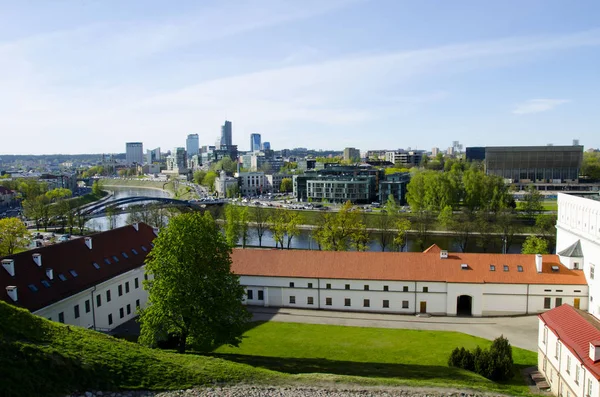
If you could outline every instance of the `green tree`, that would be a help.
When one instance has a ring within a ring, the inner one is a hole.
[[[358,212],[352,210],[352,205],[348,200],[337,213],[329,213],[322,215],[317,224],[317,228],[313,232],[313,237],[321,249],[325,250],[342,251],[346,251],[352,246],[360,245],[365,240],[366,227]]]
[[[276,248],[279,247],[282,249],[284,248],[284,244],[285,238],[287,231],[287,224],[289,216],[287,211],[283,209],[277,208],[274,213],[270,220],[270,228],[272,236],[276,243]]]
[[[269,218],[268,213],[264,207],[260,206],[252,207],[252,212],[250,216],[251,221],[254,222],[255,228],[256,233],[258,238],[259,246],[260,248],[262,245],[262,239],[266,231],[269,227]]]
[[[24,200],[22,204],[25,216],[29,219],[33,220],[36,225],[36,229],[40,229],[40,226],[45,223],[44,217],[47,217],[49,208],[49,202],[45,195],[38,195]]]
[[[496,226],[501,236],[503,243],[503,253],[506,253],[509,249],[514,241],[515,234],[519,232],[521,228],[518,222],[518,220],[514,209],[506,208],[499,211],[496,216]]]
[[[523,202],[522,209],[528,216],[532,217],[539,213],[543,211],[542,200],[543,202],[543,197],[539,191],[532,185],[527,187],[526,192],[523,198]]]
[[[118,209],[113,206],[107,206],[105,210],[106,215],[108,223],[108,229],[111,230],[116,228],[118,211],[116,210]]]
[[[203,181],[203,180],[207,173],[206,171],[198,170],[193,173],[193,179],[195,184],[201,185]]]
[[[92,194],[98,197],[100,197],[102,194],[101,186],[98,180],[97,180],[93,182],[92,187]]]
[[[537,214],[535,221],[535,228],[537,235],[545,239],[548,243],[548,248],[551,253],[554,249],[554,247],[556,240],[556,232],[557,214]]]
[[[287,211],[287,221],[285,231],[286,235],[286,239],[287,249],[290,249],[292,239],[300,234],[299,226],[300,222],[300,216],[297,212],[293,212]]]
[[[72,194],[71,190],[64,188],[55,188],[45,193],[46,197],[51,201],[49,202],[54,202],[68,198],[72,196]]]
[[[288,193],[292,191],[293,189],[293,182],[291,178],[283,178],[281,182],[280,188],[280,192],[283,193]]]
[[[491,243],[495,241],[495,237],[494,233],[495,231],[494,218],[493,214],[483,211],[477,212],[476,218],[474,222],[474,227],[477,234],[476,244],[481,248],[484,253],[486,252]]]
[[[75,212],[75,221],[76,225],[79,229],[79,234],[82,235],[86,224],[89,219],[89,215],[85,213],[85,211],[80,208],[77,208]]]
[[[174,217],[154,241],[154,247],[146,259],[146,272],[150,278],[143,283],[149,294],[149,306],[141,311],[139,320],[141,327],[140,343],[154,347],[158,341],[169,336],[176,336],[180,353],[185,352],[188,344],[201,351],[209,351],[222,344],[238,346],[242,339],[242,335],[251,316],[243,305],[244,289],[239,283],[239,278],[231,272],[231,249],[209,213],[191,212]]]
[[[205,176],[202,181],[202,185],[206,187],[212,192],[214,191],[214,185],[215,179],[218,177],[217,173],[213,171],[209,171]]]
[[[404,218],[398,218],[395,225],[396,233],[393,240],[393,245],[397,251],[403,251],[407,241],[407,234],[411,227],[411,223],[408,219]]]
[[[522,248],[522,254],[548,254],[548,243],[545,239],[535,236],[528,236],[524,242]]]
[[[380,213],[376,215],[375,222],[376,231],[373,232],[380,246],[382,252],[384,252],[388,246],[392,244],[394,237],[393,229],[398,215],[398,207],[392,195],[390,195],[384,205],[384,207]]]
[[[590,180],[595,181],[600,180],[600,152],[585,152],[583,155],[583,160],[581,170],[581,174]]]
[[[23,249],[27,247],[29,243],[27,238],[28,232],[25,224],[17,218],[4,218],[0,220],[0,257],[14,254],[17,249]]]
[[[225,226],[224,228],[226,240],[231,247],[235,247],[239,241],[240,235],[239,209],[236,205],[227,205],[225,209]]]
[[[434,222],[435,218],[432,212],[426,209],[425,209],[414,212],[411,220],[415,234],[416,241],[418,244],[422,252],[424,250],[428,241],[430,232]]]

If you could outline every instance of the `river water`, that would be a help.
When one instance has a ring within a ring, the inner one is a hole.
[[[168,192],[155,189],[132,188],[120,187],[109,188],[114,191],[114,196],[112,200],[120,198],[140,196],[159,197],[170,197]],[[318,249],[318,244],[312,239],[310,230],[301,230],[299,236],[293,238],[290,247],[300,249]],[[452,252],[460,252],[460,248],[450,236],[432,235],[427,242],[427,246],[435,243],[443,249],[447,249]],[[107,217],[104,217],[91,219],[86,226],[97,231],[103,231],[108,230],[109,224]],[[502,252],[502,245],[498,238],[493,241],[486,242],[486,252],[493,252],[498,253]],[[406,250],[413,252],[421,251],[420,244],[409,234]],[[513,243],[508,249],[508,253],[519,253],[524,239],[523,237],[516,237]],[[262,246],[275,248],[275,242],[270,232],[266,231],[262,239]],[[247,242],[248,246],[258,246],[258,237],[255,230],[251,228]],[[483,252],[482,247],[476,245],[476,239],[473,237],[468,246],[468,252]],[[374,236],[368,247],[368,251],[381,251],[381,247]],[[125,226],[127,219],[127,214],[119,214],[116,219],[117,227]],[[392,247],[387,247],[385,251],[389,251]],[[239,243],[241,245],[241,239]]]

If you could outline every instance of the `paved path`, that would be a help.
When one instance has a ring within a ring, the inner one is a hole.
[[[500,317],[419,317],[412,315],[404,315],[344,312],[282,308],[269,308],[254,306],[248,308],[253,314],[253,321],[275,321],[367,327],[430,330],[456,331],[492,340],[501,335],[509,339],[510,343],[515,346],[537,352],[538,328],[538,316]]]

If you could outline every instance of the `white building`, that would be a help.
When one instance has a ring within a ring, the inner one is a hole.
[[[255,196],[268,192],[267,183],[264,172],[241,172],[234,175],[239,180],[240,192],[243,196]]]
[[[275,173],[273,174],[269,174],[265,175],[267,186],[267,192],[275,193],[279,193],[280,191],[281,183],[284,178],[290,178],[291,180],[291,175],[284,174],[280,173]]]
[[[240,281],[247,289],[247,304],[269,306],[410,314],[421,313],[452,316],[457,315],[490,316],[532,314],[543,312],[566,302],[587,309],[588,288],[581,272],[567,269],[556,255],[521,255],[450,253],[433,246],[423,253],[301,251],[283,250],[234,249],[232,271],[240,276]]]
[[[141,223],[24,252],[3,258],[0,273],[1,299],[51,320],[103,331],[109,331],[129,320],[137,315],[137,307],[144,308],[147,303],[147,292],[141,287],[144,279],[144,261],[151,248],[157,231],[145,224]]]
[[[126,142],[126,162],[128,165],[137,164],[142,165],[144,161],[143,144],[142,142]]]
[[[238,179],[236,178],[227,176],[225,171],[221,170],[219,176],[215,180],[214,184],[215,190],[219,197],[226,197],[229,189],[233,188],[238,186]]]

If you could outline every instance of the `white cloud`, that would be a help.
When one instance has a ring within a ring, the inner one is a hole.
[[[571,102],[570,100],[558,99],[531,99],[529,100],[517,105],[511,113],[519,115],[537,113],[544,112],[552,110],[558,106],[567,103]]]

